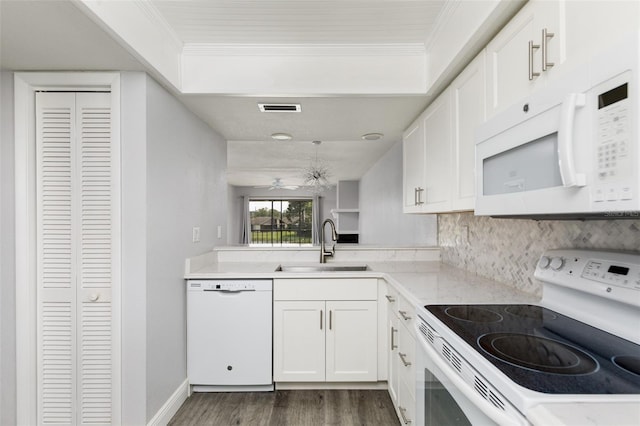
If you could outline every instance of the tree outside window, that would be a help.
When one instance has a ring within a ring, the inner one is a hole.
[[[312,199],[275,199],[273,200],[249,200],[249,207],[251,227],[250,245],[287,246],[297,246],[312,245]]]

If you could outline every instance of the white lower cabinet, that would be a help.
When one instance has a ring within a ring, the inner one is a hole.
[[[378,375],[377,367],[378,340],[377,279],[342,279],[337,283],[330,279],[307,279],[303,280],[275,280],[274,288],[274,382],[358,382],[377,381]],[[341,298],[354,299],[359,297],[366,300],[327,300]],[[324,300],[295,300],[304,298]]]
[[[325,381],[325,331],[323,314],[325,310],[325,301],[275,301],[274,306],[274,381]]]
[[[415,358],[416,344],[413,330],[414,316],[413,306],[389,285],[387,294],[388,306],[388,320],[390,337],[388,350],[389,354],[388,390],[399,418],[402,424],[414,424],[416,404],[415,397]]]

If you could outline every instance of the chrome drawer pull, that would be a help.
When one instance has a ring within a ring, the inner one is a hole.
[[[406,354],[400,353],[400,352],[398,353],[405,367],[411,366],[413,364],[410,362],[406,361]]]
[[[406,417],[405,412],[406,414],[407,409],[403,407],[399,407],[399,410],[404,424],[408,424],[412,423],[412,421]]]
[[[406,321],[411,319],[412,317],[407,315],[407,312],[405,311],[400,311],[400,310],[398,311],[402,318]]]

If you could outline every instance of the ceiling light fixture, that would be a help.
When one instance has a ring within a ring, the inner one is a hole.
[[[292,136],[290,134],[284,133],[275,133],[271,135],[271,137],[272,139],[280,141],[285,141],[292,140]]]
[[[330,175],[328,166],[318,160],[318,148],[322,141],[312,141],[316,148],[316,152],[315,159],[304,172],[304,184],[312,193],[318,194],[329,188],[330,186],[328,179]]]
[[[381,133],[368,133],[363,135],[360,137],[364,140],[371,141],[379,140],[385,135]]]

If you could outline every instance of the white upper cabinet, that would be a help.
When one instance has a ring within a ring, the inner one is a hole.
[[[474,136],[476,126],[485,120],[486,91],[485,68],[485,53],[483,50],[453,82],[425,111],[405,133],[403,142],[404,170],[404,213],[439,213],[453,211],[473,210],[475,197],[475,143]]]
[[[450,90],[446,90],[424,112],[405,133],[403,140],[404,178],[404,213],[432,213],[451,210],[451,163],[452,139]]]
[[[580,1],[567,1],[565,5],[565,17],[566,45],[567,57],[563,68],[569,70],[581,64],[611,44],[623,38],[633,32],[637,33],[640,29],[640,1],[595,0],[586,2]]]
[[[534,1],[526,4],[518,13],[487,46],[487,115],[491,116],[500,111],[539,88],[545,85],[547,80],[565,60],[565,40],[564,23],[559,19],[565,6],[564,0],[554,1]]]
[[[446,90],[427,109],[423,119],[425,144],[425,173],[424,194],[419,194],[424,202],[421,206],[423,212],[434,212],[447,211],[451,209],[451,193],[452,163],[451,159],[452,151],[451,99],[451,90]]]
[[[482,51],[451,84],[453,108],[453,150],[454,172],[452,178],[452,210],[473,210],[475,201],[475,130],[477,126],[485,121],[486,88],[485,71],[485,51]]]
[[[419,119],[403,134],[403,163],[404,213],[413,213],[420,212],[424,188],[424,171],[425,164],[424,127],[421,119]]]

